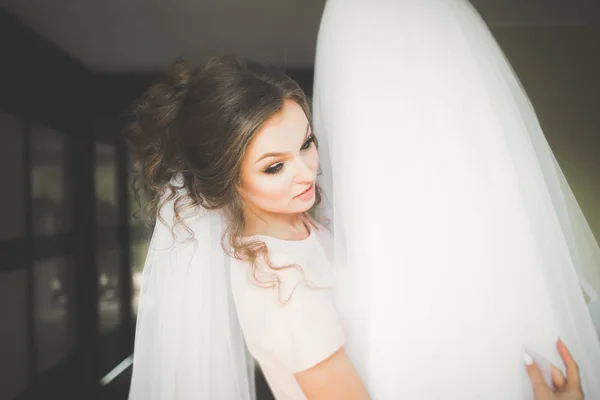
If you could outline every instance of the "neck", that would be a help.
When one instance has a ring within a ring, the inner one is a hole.
[[[259,235],[271,236],[279,239],[288,240],[297,240],[306,237],[307,231],[306,217],[304,213],[286,214],[276,214],[265,212],[259,212],[256,210],[246,210],[245,216],[246,228],[246,236]]]

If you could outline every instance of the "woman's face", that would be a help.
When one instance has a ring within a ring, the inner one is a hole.
[[[288,214],[304,212],[310,209],[315,201],[315,185],[319,161],[318,154],[309,122],[303,110],[296,102],[288,100],[284,105],[282,111],[269,119],[263,126],[249,145],[242,163],[240,193],[246,205],[255,210],[275,214]]]

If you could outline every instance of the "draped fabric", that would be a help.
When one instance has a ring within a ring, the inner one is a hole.
[[[220,243],[225,225],[223,217],[220,213],[196,208],[188,209],[182,214],[185,225],[174,223],[174,199],[165,203],[161,208],[162,221],[157,219],[143,272],[134,353],[133,374],[129,398],[133,400],[177,400],[220,399],[255,400],[254,377],[254,361],[247,353],[232,297],[229,273],[229,260]],[[182,188],[177,196],[185,194]]]
[[[600,375],[599,248],[540,128],[535,112],[516,76],[484,22],[468,2],[461,0],[328,0],[322,20],[317,45],[314,96],[314,132],[319,135],[322,167],[321,183],[326,194],[321,213],[330,220],[338,279],[338,306],[346,324],[349,353],[375,400],[405,398],[427,400],[454,397],[464,399],[532,399],[532,394],[522,361],[527,348],[562,366],[554,344],[561,336],[579,362],[586,398],[600,398]]]

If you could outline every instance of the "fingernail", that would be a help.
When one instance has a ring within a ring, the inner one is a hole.
[[[525,352],[523,355],[524,361],[527,366],[532,365],[534,362],[532,358],[529,354]]]

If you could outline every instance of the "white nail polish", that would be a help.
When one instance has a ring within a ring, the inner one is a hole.
[[[523,356],[524,357],[524,361],[527,366],[532,365],[534,362],[532,358],[529,354],[525,352]]]

